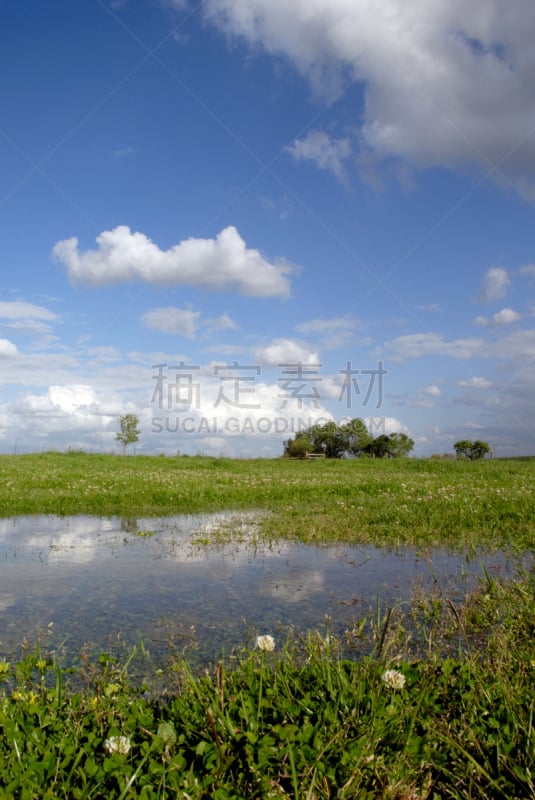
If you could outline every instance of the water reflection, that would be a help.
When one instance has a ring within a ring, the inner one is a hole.
[[[88,642],[98,650],[106,648],[110,640],[119,636],[132,644],[140,635],[147,646],[161,652],[173,641],[194,629],[199,652],[206,658],[216,658],[222,650],[244,642],[253,631],[269,631],[292,625],[299,629],[322,627],[327,613],[333,618],[333,624],[341,629],[366,612],[378,596],[385,604],[408,600],[415,580],[430,588],[438,580],[454,598],[467,590],[481,574],[481,564],[492,573],[509,569],[504,554],[481,557],[472,561],[437,550],[424,557],[412,550],[391,551],[375,548],[309,546],[286,542],[262,543],[258,540],[255,516],[240,513],[129,520],[88,517],[23,517],[0,520],[0,657],[7,655],[26,637],[30,642],[53,621],[56,633],[74,652]],[[231,543],[214,544],[215,534],[223,526],[233,532]]]

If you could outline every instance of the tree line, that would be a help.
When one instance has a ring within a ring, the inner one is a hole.
[[[356,418],[344,424],[338,424],[333,421],[315,425],[296,433],[295,437],[284,441],[284,456],[290,458],[304,458],[307,454],[322,455],[327,458],[334,458],[368,456],[379,458],[396,458],[406,456],[411,452],[414,446],[414,440],[403,433],[382,434],[376,437],[372,436],[362,419]],[[458,440],[453,446],[458,459],[469,460],[480,460],[489,455],[491,448],[487,442],[479,440]],[[132,413],[119,417],[120,430],[114,438],[123,444],[123,455],[128,445],[137,442],[140,434],[138,417]]]
[[[333,421],[315,425],[296,433],[294,437],[284,441],[284,456],[290,458],[305,458],[307,454],[316,455],[323,455],[327,458],[335,458],[369,456],[379,458],[395,458],[405,456],[414,448],[414,441],[410,437],[403,433],[382,434],[376,437],[372,436],[363,420],[357,418],[343,424],[338,424]]]

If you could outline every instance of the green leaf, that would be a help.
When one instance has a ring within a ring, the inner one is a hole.
[[[174,727],[172,723],[168,722],[162,722],[159,726],[157,732],[157,738],[161,740],[164,744],[164,745],[168,746],[176,742],[176,732]]]

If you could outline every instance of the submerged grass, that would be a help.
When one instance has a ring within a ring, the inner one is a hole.
[[[150,685],[135,687],[129,680],[130,664],[103,656],[95,663],[83,663],[75,675],[63,670],[43,642],[14,665],[0,662],[0,798],[27,800],[66,798],[121,800],[128,798],[179,798],[186,800],[257,798],[387,798],[391,800],[523,798],[535,797],[535,745],[533,728],[535,663],[535,585],[533,578],[485,585],[452,615],[445,605],[441,612],[462,639],[469,630],[479,630],[488,646],[475,648],[466,638],[463,654],[446,658],[439,654],[446,627],[425,656],[410,659],[390,614],[369,629],[376,642],[372,655],[355,662],[344,657],[344,644],[332,637],[329,628],[281,643],[266,636],[195,677],[184,660],[174,660],[157,678],[166,691],[155,695]]]
[[[228,510],[270,510],[260,523],[267,537],[292,538],[310,542],[325,541],[378,544],[384,546],[450,547],[462,550],[510,546],[530,550],[535,543],[535,461],[494,460],[477,463],[450,462],[418,459],[329,461],[246,460],[200,457],[127,457],[73,453],[50,453],[24,456],[0,456],[0,516],[28,514],[89,514],[130,518]]]

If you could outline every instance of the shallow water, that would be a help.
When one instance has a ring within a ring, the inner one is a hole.
[[[244,644],[256,633],[278,633],[281,637],[290,625],[301,631],[311,628],[324,629],[326,614],[332,618],[332,624],[339,632],[367,613],[378,601],[384,606],[409,600],[416,583],[429,591],[438,584],[452,599],[458,599],[474,586],[484,567],[491,575],[509,573],[513,568],[503,553],[481,555],[469,562],[466,558],[435,549],[425,556],[411,549],[386,550],[373,547],[311,546],[289,542],[259,543],[255,533],[255,516],[242,513],[184,516],[162,519],[122,520],[118,518],[76,517],[21,517],[0,520],[0,658],[12,655],[25,637],[31,644],[48,629],[56,645],[73,654],[86,644],[98,652],[121,640],[128,649],[141,637],[146,648],[163,657],[171,645],[180,650],[186,644],[195,641],[197,658],[209,660]],[[209,544],[215,531],[222,526],[233,531],[233,542],[223,545]]]

